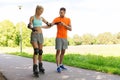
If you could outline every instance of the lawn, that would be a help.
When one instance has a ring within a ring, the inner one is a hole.
[[[112,74],[116,74],[120,75],[120,68],[119,70],[120,66],[120,57],[113,57],[111,56],[105,57],[98,55],[93,55],[89,54],[85,55],[78,54],[72,53],[74,54],[70,53],[65,55],[63,63],[66,65],[76,67],[85,69],[94,70],[107,73]],[[44,61],[53,62],[55,63],[55,55],[50,53],[51,54],[43,54],[43,59]],[[12,53],[8,53],[11,54],[25,57],[32,58],[32,54],[25,53],[25,52],[22,53],[16,52]]]
[[[112,74],[116,74],[120,75],[120,44],[116,45],[89,45],[73,46],[69,46],[69,47],[65,55],[63,63],[66,65],[80,68],[93,70],[107,73]],[[1,52],[6,53],[8,53],[20,56],[32,58],[32,55],[33,51],[32,47],[28,48],[24,48],[22,53],[19,52],[19,48],[15,49],[16,48],[8,48],[0,47]],[[54,46],[50,46],[48,47],[44,47],[43,50],[44,50],[43,59],[44,61],[53,62],[55,63],[55,51]],[[10,50],[12,51],[9,51]]]

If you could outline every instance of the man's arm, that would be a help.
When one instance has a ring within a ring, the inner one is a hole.
[[[64,27],[70,31],[72,31],[72,29],[71,24],[68,25],[63,22],[60,23],[64,26]]]
[[[54,25],[56,25],[60,24],[64,26],[64,27],[70,31],[72,31],[72,29],[71,24],[68,25],[63,22],[58,22],[54,23],[54,22],[49,24],[51,24],[50,28],[51,27]]]

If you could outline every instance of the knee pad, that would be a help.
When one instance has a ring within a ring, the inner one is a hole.
[[[39,50],[39,55],[42,55],[43,51],[44,50]]]
[[[39,49],[38,48],[34,48],[34,54],[37,55],[39,53]]]

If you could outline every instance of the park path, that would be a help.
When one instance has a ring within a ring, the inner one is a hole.
[[[32,73],[32,59],[28,58],[21,57],[19,56],[11,55],[0,53],[0,70],[3,74],[4,75],[5,75],[8,80],[120,80],[120,76],[116,75],[113,75],[99,72],[88,70],[78,68],[67,66],[65,66],[69,69],[66,71],[62,71],[62,73],[57,73],[56,70],[56,64],[54,63],[47,62],[43,61],[44,67],[46,69],[45,74],[40,74],[40,77],[39,78],[35,78]]]

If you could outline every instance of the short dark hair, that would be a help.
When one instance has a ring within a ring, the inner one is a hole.
[[[60,8],[60,12],[61,10],[66,11],[66,8],[62,7]]]

